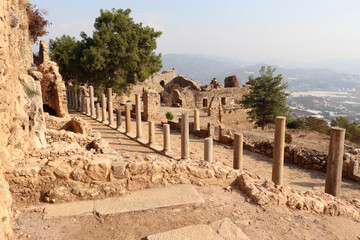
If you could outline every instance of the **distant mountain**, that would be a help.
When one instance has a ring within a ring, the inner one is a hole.
[[[269,61],[262,63],[252,64],[232,59],[213,56],[201,55],[179,54],[167,54],[162,57],[163,65],[163,69],[168,69],[175,68],[177,73],[177,74],[186,76],[201,84],[208,84],[214,77],[223,82],[224,78],[231,75],[237,75],[240,83],[244,85],[250,75],[257,76],[260,68],[264,65],[269,65]],[[289,83],[289,91],[296,91],[319,90],[336,90],[346,88],[353,88],[360,89],[360,74],[352,74],[329,69],[327,68],[292,68],[280,67],[273,63],[272,66],[277,68],[276,73],[281,73],[286,81]],[[340,64],[336,65],[336,61],[333,61],[334,69],[345,69],[346,65]],[[283,66],[295,66],[294,62],[291,64],[284,61],[281,62],[273,60]],[[348,65],[348,69],[356,64],[352,65]]]

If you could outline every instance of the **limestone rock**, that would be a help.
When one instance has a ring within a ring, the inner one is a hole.
[[[94,181],[103,181],[107,179],[109,174],[111,165],[111,161],[107,159],[98,159],[100,160],[96,160],[89,163],[85,171],[85,175]]]
[[[89,124],[82,119],[78,117],[74,117],[70,120],[71,130],[75,133],[79,133],[87,135],[90,135],[92,131],[90,124]]]
[[[112,164],[111,168],[113,176],[118,179],[123,179],[129,177],[129,171],[127,169],[128,162],[120,161],[113,161]]]
[[[210,224],[210,227],[217,233],[225,240],[249,240],[249,239],[242,230],[237,227],[234,223],[232,223],[230,219],[226,218],[224,218],[224,219],[216,221]]]

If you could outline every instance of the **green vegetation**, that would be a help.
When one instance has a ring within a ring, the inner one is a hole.
[[[76,84],[86,83],[91,84],[99,91],[111,87],[115,93],[121,94],[125,92],[129,85],[134,84],[139,81],[143,81],[156,72],[160,70],[162,66],[161,59],[161,54],[155,54],[156,44],[156,39],[162,34],[147,26],[143,26],[142,23],[135,23],[130,16],[131,10],[113,9],[111,11],[105,10],[100,10],[100,16],[95,20],[93,36],[91,37],[82,32],[81,34],[82,40],[78,41],[71,37],[65,35],[54,40],[50,40],[50,57],[59,64],[60,70],[66,81],[74,80]]]
[[[266,69],[263,65],[259,72],[260,76],[255,78],[251,75],[249,78],[250,89],[250,93],[244,96],[244,99],[240,102],[245,108],[249,108],[248,117],[263,129],[266,125],[270,123],[274,123],[276,116],[283,115],[289,110],[285,103],[286,99],[289,94],[284,91],[287,87],[287,83],[282,83],[282,75],[273,76],[276,68],[272,69],[269,65]]]
[[[172,112],[166,112],[166,114],[165,115],[168,120],[169,121],[173,120],[174,116],[173,116]]]
[[[331,126],[341,127],[342,128],[346,129],[345,138],[350,141],[357,143],[360,143],[360,124],[359,124],[355,122],[350,123],[348,119],[344,117],[341,116],[334,119],[331,121]]]
[[[330,129],[327,122],[325,120],[313,117],[309,116],[311,117],[306,117],[298,118],[294,120],[290,118],[286,119],[288,120],[287,123],[286,127],[289,129],[296,129],[311,130],[326,134],[328,134]]]
[[[291,142],[292,144],[292,139],[293,141],[292,136],[290,133],[286,132],[285,133],[285,142],[290,144]]]

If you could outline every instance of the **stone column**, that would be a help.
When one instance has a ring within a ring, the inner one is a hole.
[[[204,160],[210,163],[214,162],[213,161],[213,138],[211,137],[209,137],[204,139]]]
[[[142,137],[142,131],[141,114],[141,99],[139,94],[137,94],[135,95],[136,101],[136,139],[141,139]]]
[[[86,113],[86,108],[85,95],[82,95],[81,98],[81,111],[82,113]]]
[[[91,116],[90,100],[90,97],[87,97],[85,98],[86,102],[86,114],[87,116]]]
[[[330,140],[329,151],[327,163],[326,177],[325,188],[325,192],[339,198],[341,191],[341,185],[343,161],[344,148],[345,134],[345,129],[336,127],[331,128]]]
[[[112,90],[111,88],[107,88],[107,95],[108,107],[109,121],[108,119],[109,123],[109,126],[113,125],[114,122],[113,111],[112,94]]]
[[[196,109],[194,111],[194,130],[199,131],[200,131],[199,115],[199,111],[200,110]]]
[[[72,89],[72,107],[74,110],[75,106],[75,91],[76,90]]]
[[[188,159],[189,159],[189,129],[188,114],[186,113],[182,113],[181,124],[181,159],[185,160]]]
[[[148,139],[149,137],[148,145],[151,146],[155,144],[155,125],[153,120],[151,120],[147,123],[149,123],[149,127],[148,130],[149,128]]]
[[[78,100],[79,98],[78,111],[80,111],[81,113],[82,109],[82,101],[81,103],[82,99],[82,95],[83,97],[82,91],[78,91]]]
[[[66,88],[66,96],[67,104],[68,108],[70,104],[69,97],[69,90],[67,86]]]
[[[72,89],[69,89],[69,99],[68,97],[69,103],[69,107],[72,108],[73,104],[72,99],[73,101],[72,96]]]
[[[79,104],[78,98],[78,94],[76,89],[74,92],[74,96],[75,100],[74,109],[76,109],[77,110],[79,105],[78,102]]]
[[[163,127],[163,151],[166,155],[167,154],[171,152],[170,139],[170,125],[168,124],[164,124]]]
[[[96,120],[100,121],[101,118],[100,113],[100,104],[98,101],[96,104]]]
[[[285,129],[286,117],[276,117],[275,126],[275,136],[274,145],[273,160],[272,177],[272,181],[277,185],[282,185],[283,183],[283,176],[284,154],[284,147],[285,133]]]
[[[102,123],[107,124],[107,120],[106,105],[107,107],[106,103],[106,99],[105,94],[102,94],[101,97],[102,114]]]
[[[94,90],[93,86],[89,86],[90,96],[90,102],[91,116],[92,118],[96,118],[95,113],[94,95]]]
[[[242,169],[243,167],[243,134],[239,134],[235,133],[234,136],[234,144],[233,161],[233,168],[236,169]]]
[[[131,132],[131,112],[132,104],[130,103],[126,103],[125,106],[125,118],[126,132],[127,134]]]
[[[120,130],[121,125],[122,127],[121,116],[121,108],[119,107],[120,108],[116,108],[116,116],[117,130]]]

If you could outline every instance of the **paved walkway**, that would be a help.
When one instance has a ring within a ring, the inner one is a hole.
[[[121,153],[140,153],[150,155],[155,155],[159,154],[113,129],[105,125],[94,120],[89,117],[78,112],[71,112],[72,115],[80,116],[91,124],[94,131],[100,131],[101,135],[108,141],[111,147]],[[311,189],[320,191],[324,191],[325,185],[325,173],[300,167],[294,164],[285,163],[284,170],[284,184],[298,190],[306,191]],[[262,177],[271,180],[272,162],[271,158],[248,151],[244,151],[244,169],[253,172]],[[232,148],[226,145],[220,143],[214,142],[214,160],[222,162],[226,165],[232,166],[233,152]],[[350,180],[343,179],[342,190],[341,196],[350,200],[356,198],[360,198],[360,184]],[[190,135],[190,158],[196,160],[203,160],[204,139],[196,136]],[[171,154],[180,158],[181,154],[180,152],[181,138],[179,131],[171,131],[171,144],[173,153]],[[162,146],[162,128],[160,124],[156,124],[155,129],[155,138],[158,145]],[[148,137],[148,124],[142,121],[143,136],[146,140]],[[135,133],[136,126],[135,119],[132,119],[132,128]],[[122,121],[126,122],[123,116]]]
[[[94,213],[103,215],[146,210],[164,207],[168,207],[192,204],[199,204],[204,203],[204,200],[196,190],[193,185],[175,185],[173,186],[147,189],[131,192],[130,194],[120,197],[97,200],[81,201],[58,204],[49,204],[45,206],[44,215],[45,219],[56,217],[65,217],[81,215],[89,215]]]

